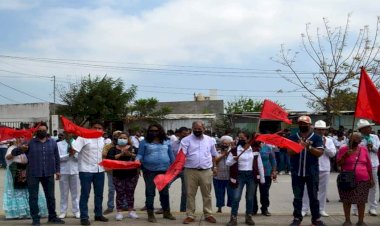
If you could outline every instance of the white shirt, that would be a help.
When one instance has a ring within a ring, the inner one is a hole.
[[[68,148],[69,146],[66,140],[64,140],[62,141],[57,143],[59,153],[60,157],[60,173],[62,174],[66,174],[73,175],[78,174],[78,153],[76,153],[72,156],[69,155]]]
[[[330,137],[323,136],[324,144],[324,151],[323,155],[319,157],[319,172],[326,171],[330,172],[331,169],[330,158],[334,157],[336,154],[336,148],[332,138],[328,138]]]
[[[139,147],[140,142],[145,138],[141,136],[140,138],[136,137],[137,136],[132,136],[131,139],[132,146],[138,149]]]
[[[89,172],[91,173],[104,172],[104,168],[100,166],[99,165],[99,164],[102,160],[102,152],[104,145],[104,139],[103,137],[91,139],[81,138],[83,137],[78,137],[72,144],[73,149],[79,152],[78,159],[78,166],[79,172]]]
[[[258,166],[260,178],[260,183],[265,183],[265,177],[263,165],[261,157],[259,152],[253,152],[252,148],[250,146],[242,155],[241,152],[245,149],[239,145],[237,148],[237,156],[241,155],[240,156],[238,160],[238,170],[241,171],[252,171],[253,169],[253,161],[255,156],[258,156],[257,160],[258,162]],[[237,162],[232,158],[234,157],[232,153],[230,153],[227,158],[226,163],[227,166],[231,166]]]
[[[379,166],[378,152],[380,144],[380,141],[377,135],[371,134],[369,134],[370,138],[370,142],[371,141],[373,146],[372,150],[367,150],[369,151],[372,167],[374,168]],[[367,141],[363,136],[363,138],[360,144],[366,146],[367,146]]]
[[[199,138],[192,134],[182,139],[180,144],[179,151],[181,148],[186,156],[185,168],[196,168],[205,169],[212,168],[213,165],[212,158],[218,155],[215,145],[215,141],[210,137],[204,134]]]
[[[6,162],[8,166],[12,163],[14,162],[19,163],[27,164],[28,162],[27,156],[24,154],[20,154],[22,155],[15,156],[10,160],[6,159]],[[10,155],[13,149],[17,147],[16,145],[13,145],[9,147],[5,155],[5,156]]]
[[[342,146],[346,144],[348,144],[347,141],[348,139],[344,136],[343,135],[343,140],[339,141],[337,136],[334,136],[333,139],[333,141],[335,145],[338,149]]]
[[[178,137],[173,134],[173,136],[172,134],[169,138],[171,143],[172,143],[178,140]]]

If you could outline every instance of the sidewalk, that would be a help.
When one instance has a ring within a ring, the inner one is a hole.
[[[111,220],[105,223],[101,222],[95,222],[91,217],[91,225],[99,226],[108,225],[122,226],[129,225],[137,226],[158,225],[183,226],[182,222],[185,217],[185,213],[173,213],[177,220],[173,221],[162,218],[162,215],[156,215],[158,223],[151,223],[147,222],[147,216],[145,212],[138,211],[140,218],[138,219],[132,219],[126,218],[122,221],[115,221],[115,213],[106,216]],[[257,226],[272,226],[277,225],[282,226],[288,226],[291,222],[293,216],[287,215],[274,214],[273,216],[269,217],[258,215],[253,218]],[[206,222],[202,219],[200,214],[198,214],[195,222],[187,225],[191,226],[216,225],[220,226],[225,225],[229,220],[229,214],[225,213],[214,215],[217,220],[217,224],[213,224]],[[344,215],[334,215],[321,219],[329,226],[341,226],[344,221]],[[21,226],[30,225],[32,220],[3,220],[0,221],[0,225]],[[369,225],[374,225],[372,226],[380,225],[380,217],[374,217],[367,215],[365,217],[365,222]],[[69,218],[65,218],[66,225],[80,225],[79,219]],[[244,220],[244,215],[239,215],[238,220],[238,225],[245,225]],[[306,216],[303,221],[303,225],[311,225],[310,216]],[[351,220],[354,226],[357,221],[357,217],[352,216]],[[41,220],[42,225],[47,225],[47,218]]]

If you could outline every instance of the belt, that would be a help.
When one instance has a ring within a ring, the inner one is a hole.
[[[185,168],[188,169],[201,171],[206,170],[212,169],[210,168],[205,168],[207,169],[201,168]]]

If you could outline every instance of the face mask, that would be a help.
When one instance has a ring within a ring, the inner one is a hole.
[[[307,126],[299,126],[299,130],[303,133],[305,133],[309,131],[309,127]]]
[[[221,148],[223,150],[228,150],[229,146],[227,145],[222,145]]]
[[[197,137],[198,137],[202,136],[203,132],[204,131],[193,131],[193,134]]]
[[[43,138],[47,137],[47,132],[48,131],[38,130],[36,134],[37,138],[41,139],[45,139]]]
[[[237,144],[239,147],[239,145],[243,147],[246,145],[246,141],[244,140],[239,140]]]
[[[117,145],[122,146],[126,146],[128,144],[128,140],[126,139],[118,139],[117,141]]]
[[[155,138],[159,136],[159,133],[157,132],[148,132],[148,136],[151,137]]]

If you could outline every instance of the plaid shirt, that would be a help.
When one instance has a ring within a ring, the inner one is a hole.
[[[54,140],[49,138],[43,143],[37,138],[33,138],[28,145],[29,149],[25,152],[28,159],[27,172],[28,176],[37,177],[44,177],[51,176],[55,174],[60,172],[60,158],[58,149],[57,144]],[[16,156],[24,153],[20,148],[16,148],[12,150],[12,155]]]

